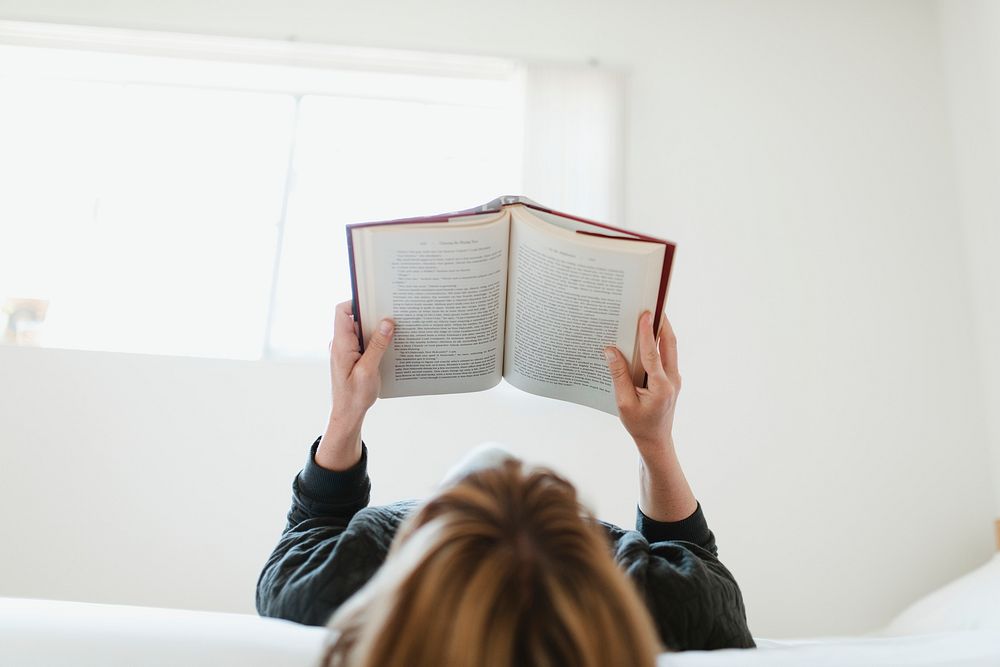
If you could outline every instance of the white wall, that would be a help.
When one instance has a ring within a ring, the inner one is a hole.
[[[980,377],[989,423],[995,496],[995,514],[1000,520],[1000,409],[1000,313],[1000,206],[1000,4],[986,0],[948,0],[941,3],[941,19],[950,111],[954,140],[956,171],[959,187],[962,225],[972,280],[973,311],[977,334],[976,344],[980,362]]]
[[[0,17],[488,54],[576,62],[592,59],[630,70],[626,156],[626,223],[680,242],[669,309],[680,338],[685,385],[676,428],[682,458],[718,538],[722,557],[742,583],[753,631],[761,637],[849,633],[876,628],[908,601],[987,559],[991,549],[986,407],[974,344],[972,304],[959,217],[936,5],[930,2],[570,2],[300,2],[137,1],[0,0]],[[0,518],[9,538],[0,554],[0,593],[249,611],[257,572],[281,528],[291,478],[325,420],[327,382],[323,365],[236,362],[29,349],[0,349],[0,439]],[[627,524],[634,508],[634,455],[616,422],[602,414],[501,390],[480,395],[387,401],[375,407],[368,432],[376,502],[424,492],[462,449],[483,438],[506,440],[531,459],[554,462],[582,486],[602,516]]]

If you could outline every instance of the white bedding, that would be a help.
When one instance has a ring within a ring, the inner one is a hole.
[[[935,634],[891,637],[827,638],[808,640],[775,641],[758,640],[759,648],[755,650],[729,650],[710,652],[690,652],[661,656],[658,667],[784,667],[788,666],[821,667],[1000,667],[1000,633],[985,631],[955,631]]]
[[[320,653],[325,630],[274,619],[265,619],[252,615],[78,602],[7,598],[0,597],[0,667],[217,667],[229,665],[244,667],[312,667]]]
[[[249,615],[71,602],[0,598],[0,665],[23,667],[122,667],[136,665],[147,667],[216,667],[220,665],[313,667],[320,652],[325,630]],[[1000,667],[1000,633],[993,631],[955,631],[931,635],[779,641],[759,640],[760,649],[668,654],[660,657],[659,667],[780,667],[793,665],[811,667]]]
[[[660,657],[660,667],[739,667],[801,665],[812,667],[1000,667],[1000,553],[985,564],[910,605],[881,633],[864,637],[825,638],[810,640],[771,641],[758,639],[759,651],[691,652]]]
[[[990,561],[911,604],[892,621],[886,629],[885,634],[896,635],[909,635],[951,631],[970,630],[992,631],[1000,636],[1000,554],[996,554]]]

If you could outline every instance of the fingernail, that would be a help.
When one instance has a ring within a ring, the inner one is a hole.
[[[393,324],[391,320],[387,319],[383,319],[380,323],[378,327],[379,332],[383,335],[389,335],[393,328]]]
[[[612,362],[615,358],[615,354],[611,348],[604,348],[604,354],[605,358],[608,363]]]

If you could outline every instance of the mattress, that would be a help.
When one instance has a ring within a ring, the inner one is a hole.
[[[0,664],[22,667],[122,667],[140,664],[149,667],[216,667],[220,665],[314,667],[326,630],[252,615],[60,601],[0,598]],[[1000,633],[990,630],[970,630],[892,637],[846,637],[803,640],[759,640],[758,650],[696,651],[661,655],[658,667],[779,667],[792,665],[814,667],[854,666],[873,667],[1000,667]]]
[[[968,630],[894,637],[880,636],[819,638],[806,640],[758,640],[759,649],[753,650],[693,651],[675,654],[666,654],[660,657],[657,667],[781,667],[785,666],[838,667],[1000,667],[1000,633]]]

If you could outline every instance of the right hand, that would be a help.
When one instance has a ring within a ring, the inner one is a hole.
[[[667,449],[673,447],[672,428],[677,398],[681,387],[681,379],[678,371],[676,339],[669,321],[664,313],[658,344],[654,338],[651,313],[647,310],[640,316],[638,333],[641,363],[648,376],[646,389],[634,386],[627,361],[617,347],[611,346],[604,349],[612,379],[621,421],[632,437],[644,459],[656,459]]]
[[[331,419],[347,424],[361,421],[367,411],[377,399],[380,389],[379,365],[392,339],[395,325],[391,319],[383,319],[371,336],[364,354],[361,353],[357,327],[352,314],[352,301],[346,301],[337,305],[335,315],[334,336],[329,345],[332,398]]]
[[[335,315],[334,336],[329,345],[332,394],[332,407],[326,430],[321,439],[315,455],[316,464],[327,469],[337,471],[347,470],[358,462],[362,453],[361,430],[365,414],[377,399],[380,388],[379,365],[392,338],[394,323],[388,319],[382,320],[370,339],[365,354],[361,354],[357,327],[352,314],[352,303],[348,301],[337,305]]]

